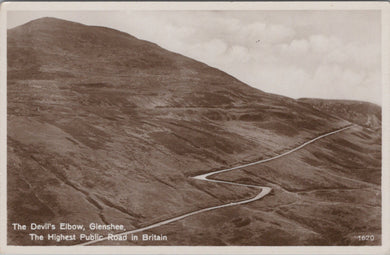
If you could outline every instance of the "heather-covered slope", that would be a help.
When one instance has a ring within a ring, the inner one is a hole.
[[[364,102],[360,101],[344,100],[333,100],[317,99],[303,98],[298,101],[311,105],[314,108],[318,110],[341,118],[365,127],[376,129],[381,129],[381,121],[382,117],[381,112],[381,107],[372,103]]]
[[[89,26],[51,18],[42,18],[8,31],[8,211],[9,223],[49,222],[54,223],[63,222],[88,224],[92,222],[124,224],[128,230],[198,209],[246,198],[256,193],[253,189],[198,181],[187,177],[214,169],[222,168],[273,156],[292,148],[318,135],[351,124],[346,120],[337,118],[292,99],[259,91],[216,69],[178,54],[167,51],[156,45],[108,28]],[[221,235],[218,222],[209,223],[209,227],[216,230],[207,232],[194,243],[191,241],[198,227],[192,224],[175,235],[173,231],[169,241],[161,245],[178,244],[205,244],[264,245],[273,243],[262,238],[257,239],[258,232],[253,232],[254,237],[245,241],[240,239],[241,232],[229,233],[229,237]],[[340,180],[323,174],[317,176],[310,167],[302,173],[298,165],[292,174],[277,175],[286,172],[281,168],[272,173],[273,178],[280,179],[287,188],[294,191],[326,182],[329,187],[341,186]],[[284,233],[282,240],[293,239],[295,244],[315,242],[333,243],[322,236],[305,236],[296,241],[295,219],[291,218],[286,229],[270,223],[266,225],[272,233]],[[9,244],[44,244],[30,241],[26,233],[9,231]],[[362,129],[359,134],[375,141],[370,149],[380,156],[380,139]],[[378,176],[376,171],[374,176],[364,177],[371,183],[363,187],[378,188]],[[325,165],[334,160],[337,154],[326,155],[317,159]],[[249,214],[252,218],[263,210],[260,200]],[[364,149],[364,140],[352,140]],[[308,170],[315,178],[315,182],[306,177]],[[297,175],[305,181],[297,185]],[[75,242],[56,243],[49,244],[67,245]],[[380,157],[376,156],[375,163],[380,165]],[[313,213],[313,219],[324,216]],[[360,168],[367,167],[364,159]],[[291,203],[281,198],[280,203]],[[224,213],[223,209],[212,214]],[[361,178],[352,174],[349,178]]]

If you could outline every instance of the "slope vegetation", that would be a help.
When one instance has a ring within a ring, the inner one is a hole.
[[[309,105],[318,110],[338,117],[368,128],[377,129],[375,130],[381,129],[381,107],[375,104],[366,102],[359,101],[345,100],[333,100],[317,99],[303,98],[298,100]]]

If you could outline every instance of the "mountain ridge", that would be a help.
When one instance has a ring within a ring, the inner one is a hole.
[[[131,43],[136,43],[135,47],[140,43],[146,43],[147,46],[155,48],[162,49],[158,44],[145,40],[139,39],[125,32],[106,27],[85,25],[77,22],[69,21],[49,17],[47,17],[34,20],[20,26],[8,30],[12,38],[12,33],[21,33],[30,32],[34,29],[38,31],[33,32],[40,32],[41,29],[43,33],[51,32],[51,30],[57,31],[59,29],[64,29],[69,30],[69,25],[70,25],[78,30],[81,29],[85,29],[89,28],[98,31],[106,31],[115,35],[119,35],[123,36],[125,40],[131,39]],[[169,51],[164,49],[166,51],[172,53],[173,55],[182,57],[203,67],[215,70],[216,71],[228,76],[234,80],[238,81],[236,78],[216,68],[208,66],[208,65],[199,61],[191,59],[181,54],[175,52]],[[53,21],[55,21],[55,26],[53,26]],[[86,38],[89,37],[85,35]],[[248,87],[253,88],[248,85]],[[108,45],[104,45],[105,47]],[[238,82],[242,83],[241,81]]]
[[[382,110],[380,106],[376,104],[369,102],[354,100],[345,100],[337,99],[339,100],[305,98],[301,98],[297,101],[308,104],[314,108],[327,113],[349,121],[358,125],[365,127],[377,129],[381,129]]]

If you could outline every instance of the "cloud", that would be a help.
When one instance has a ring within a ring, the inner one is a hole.
[[[310,46],[308,41],[305,39],[293,39],[290,44],[282,44],[281,46],[281,50],[282,50],[284,54],[291,56],[298,56],[305,55],[308,51]]]
[[[291,28],[286,26],[278,25],[274,25],[272,24],[267,27],[267,28],[264,35],[265,39],[265,41],[272,43],[276,43],[293,38],[294,34],[295,36],[295,31]]]
[[[338,38],[331,37],[327,37],[323,35],[319,34],[315,34],[308,37],[311,47],[311,49],[315,52],[325,53],[330,49],[336,47],[338,47],[339,43],[340,42],[336,39]]]
[[[243,44],[245,45],[252,44],[258,41],[263,44],[275,44],[279,43],[284,42],[294,37],[295,31],[291,28],[287,26],[275,24],[270,24],[259,22],[255,22],[251,23],[241,23],[231,27],[229,32],[235,43]]]
[[[225,42],[217,38],[214,38],[209,41],[208,41],[201,43],[192,44],[192,45],[185,47],[187,48],[182,51],[183,54],[212,65],[218,65],[219,62],[221,58],[223,58],[227,50],[228,46]]]
[[[236,62],[243,63],[248,62],[251,58],[251,56],[248,48],[238,45],[234,45],[229,49],[228,56],[229,54],[228,58],[232,61],[231,64],[238,63]]]

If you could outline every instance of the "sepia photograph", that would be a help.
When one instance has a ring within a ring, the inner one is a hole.
[[[389,105],[388,74],[388,10],[379,3],[360,8],[308,7],[302,3],[302,8],[291,8],[280,3],[276,9],[260,3],[163,3],[101,3],[66,4],[20,3],[3,3],[1,7],[1,65],[2,120],[4,124],[1,179],[2,179],[1,252],[28,246],[35,253],[44,246],[55,252],[67,247],[75,247],[71,251],[93,248],[121,247],[125,252],[144,251],[148,246],[163,249],[199,247],[210,253],[221,247],[241,249],[252,246],[252,252],[265,252],[261,247],[293,247],[327,247],[381,249],[388,243],[388,195],[388,168],[384,165],[388,143],[385,112]]]

